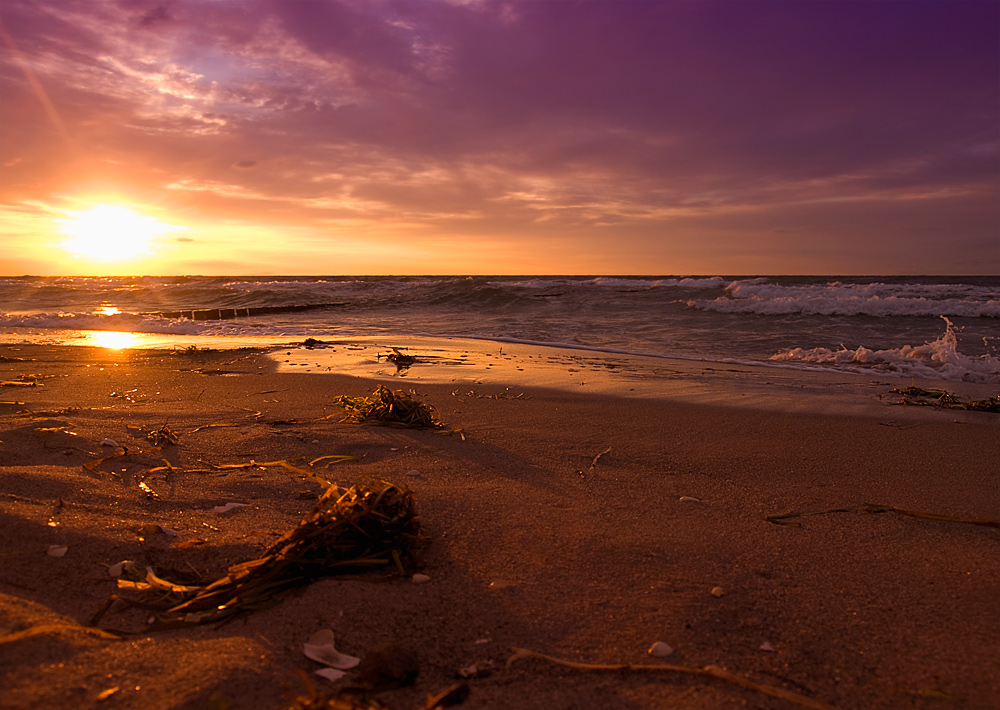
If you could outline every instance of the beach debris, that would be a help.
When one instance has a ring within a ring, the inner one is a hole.
[[[863,507],[855,508],[839,508],[816,511],[794,511],[787,513],[768,516],[764,519],[773,524],[790,527],[802,527],[802,523],[796,519],[801,517],[839,513],[867,513],[872,514],[889,513],[929,520],[973,525],[1000,528],[1000,521],[907,510],[888,505],[865,503]]]
[[[165,424],[158,429],[152,430],[146,434],[145,438],[156,446],[160,447],[168,445],[177,445],[180,436]]]
[[[431,577],[425,574],[420,573],[416,573],[412,575],[411,580],[414,584],[421,584],[429,582],[431,579]]]
[[[115,686],[100,692],[95,698],[98,702],[104,701],[117,693],[121,690],[120,686]]]
[[[234,502],[229,502],[222,505],[213,507],[213,512],[217,514],[224,514],[248,505],[244,503]]]
[[[510,392],[510,388],[506,387],[503,392],[491,394],[480,393],[470,389],[466,394],[461,395],[459,390],[455,390],[450,393],[464,403],[462,397],[466,397],[478,399],[508,400],[529,399],[524,392],[515,395]]]
[[[332,696],[320,694],[313,680],[305,671],[298,669],[296,673],[306,686],[307,694],[291,698],[291,704],[287,710],[389,710],[387,706],[373,698],[343,694],[343,689]],[[329,673],[317,671],[317,674],[327,678],[343,672],[335,669],[328,669]],[[228,710],[228,707],[218,708],[213,707],[212,710]]]
[[[145,494],[147,498],[155,500],[159,500],[159,495],[147,484],[143,481],[141,481],[137,484],[141,491]]]
[[[427,701],[417,710],[437,710],[461,704],[466,700],[471,692],[469,685],[463,682],[459,682],[434,695],[428,696]]]
[[[304,655],[310,659],[323,664],[329,668],[340,671],[340,677],[344,675],[343,671],[355,668],[361,662],[361,658],[338,652],[334,644],[334,632],[329,629],[323,629],[313,634],[303,646]],[[337,678],[328,678],[333,681]]]
[[[329,468],[332,465],[339,463],[361,461],[360,457],[351,455],[325,455],[315,458],[308,462],[309,466],[313,466],[322,461],[326,461],[325,467]],[[318,441],[313,443],[319,443]]]
[[[963,400],[952,393],[942,389],[927,389],[915,386],[891,389],[893,393],[904,396],[894,404],[901,405],[935,406],[944,408],[995,413],[1000,413],[1000,395],[981,400]]]
[[[32,379],[19,379],[17,380],[10,380],[0,381],[0,386],[5,387],[36,387],[38,384],[36,380]]]
[[[170,582],[157,576],[152,568],[147,566],[146,569],[145,581],[152,589],[173,594],[182,595],[200,591],[201,587],[194,585],[181,585]]]
[[[183,601],[166,603],[160,598],[126,600],[138,603],[150,603],[163,609],[157,617],[161,628],[185,624],[219,621],[234,615],[277,603],[280,592],[332,575],[390,565],[402,570],[402,556],[412,559],[422,543],[413,495],[409,490],[385,481],[359,482],[346,490],[330,485],[313,508],[297,526],[280,537],[258,558],[231,566],[225,576],[212,583],[185,591]]]
[[[82,464],[82,467],[86,470],[92,473],[98,473],[97,468],[102,464],[110,460],[118,458],[127,455],[127,449],[122,448],[107,456]]]
[[[415,399],[400,390],[391,390],[380,383],[371,397],[357,397],[339,396],[334,400],[348,412],[345,421],[357,423],[368,423],[415,428],[441,428],[442,426],[433,407]]]
[[[169,538],[178,536],[177,531],[158,524],[150,523],[146,523],[139,528],[138,532],[141,540],[152,536],[161,535],[165,536]]]
[[[657,641],[651,645],[647,652],[651,657],[666,657],[674,653],[674,648],[662,641]]]
[[[515,582],[504,580],[494,580],[488,585],[488,589],[496,591],[510,589],[516,586]]]
[[[777,650],[768,642],[763,642],[759,647],[760,651],[773,653]]]
[[[665,672],[716,679],[781,699],[812,710],[836,710],[834,706],[782,688],[756,682],[713,665],[697,668],[679,665],[659,664],[654,665],[625,663],[615,664],[603,664],[576,662],[521,648],[513,648],[514,653],[506,661],[507,668],[524,659],[538,659],[557,665],[583,671],[614,671]]]
[[[130,403],[136,403],[138,398],[143,399],[141,396],[137,395],[138,389],[135,388],[130,390],[122,392],[115,391],[109,394],[109,397],[124,399]]]
[[[230,428],[240,426],[239,424],[233,423],[217,422],[219,423],[211,423],[199,426],[192,430],[190,433],[195,433],[205,429],[212,428]]]
[[[588,475],[593,474],[599,460],[605,455],[612,451],[612,447],[609,447],[597,454],[593,459],[587,472]]]
[[[397,373],[407,369],[418,361],[415,357],[401,352],[399,348],[392,347],[392,353],[385,355],[386,361],[393,363],[396,367]],[[378,352],[377,360],[381,359],[382,355]]]
[[[491,675],[493,666],[492,661],[479,661],[463,668],[459,669],[456,673],[456,677],[467,679],[485,678]]]
[[[68,547],[64,545],[50,545],[47,550],[47,555],[51,557],[58,558],[64,557],[68,550]]]
[[[725,592],[722,586],[716,586],[711,589],[710,594],[713,596],[718,598],[724,596]]]
[[[120,577],[124,572],[133,570],[135,566],[134,562],[130,560],[122,560],[122,561],[109,566],[107,569],[109,576],[114,577]]]

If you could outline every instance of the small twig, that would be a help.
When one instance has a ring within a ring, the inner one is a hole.
[[[508,667],[517,661],[526,658],[535,658],[566,667],[587,671],[614,670],[669,672],[705,677],[710,677],[725,681],[800,705],[811,710],[836,710],[833,706],[784,689],[756,682],[711,665],[703,668],[694,668],[683,666],[664,664],[596,664],[576,662],[562,659],[521,648],[514,648],[514,654],[506,661]]]
[[[593,458],[592,462],[588,470],[588,475],[593,473],[600,458],[611,451],[613,448],[609,447],[603,451]]]

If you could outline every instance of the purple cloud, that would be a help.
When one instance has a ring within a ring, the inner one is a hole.
[[[752,230],[761,251],[786,248],[775,236],[782,223],[809,224],[789,232],[864,255],[865,239],[847,238],[845,229],[869,235],[895,223],[904,232],[927,222],[956,225],[952,235],[971,255],[998,234],[994,217],[1000,191],[997,163],[1000,152],[1000,7],[994,2],[741,2],[730,0],[650,2],[285,2],[37,2],[7,0],[1,20],[15,50],[0,66],[3,94],[5,202],[43,198],[71,190],[67,160],[78,174],[166,193],[180,207],[320,224],[329,219],[393,220],[439,232],[503,234],[513,243],[571,229],[609,248],[661,249],[670,232],[696,236],[700,224],[723,248],[743,226]],[[39,86],[57,112],[71,146],[60,145],[57,128],[45,117]],[[939,264],[943,246],[924,240],[927,269]]]

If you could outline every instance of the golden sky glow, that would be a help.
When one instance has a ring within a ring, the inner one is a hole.
[[[436,274],[463,273],[760,274],[1000,273],[1000,37],[1000,5],[991,1],[790,3],[779,0],[524,2],[437,0],[416,3],[360,2],[157,1],[111,2],[4,0],[0,31],[0,274]]]

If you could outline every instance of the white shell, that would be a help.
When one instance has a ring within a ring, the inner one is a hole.
[[[411,470],[406,473],[407,476],[414,477],[418,477],[422,474],[417,470]]]
[[[360,663],[360,658],[341,653],[336,650],[334,644],[334,636],[332,630],[324,629],[313,634],[303,647],[304,655],[312,660],[322,663],[332,668],[343,670],[354,668]]]
[[[116,577],[120,577],[123,572],[127,570],[131,570],[134,566],[134,563],[130,560],[124,560],[120,562],[109,566],[108,571],[109,576]]]
[[[56,545],[50,545],[47,552],[48,556],[53,557],[60,558],[64,556],[68,550],[68,546]]]
[[[415,573],[411,579],[414,584],[419,584],[429,582],[431,578],[427,575],[419,573]]]
[[[660,641],[657,641],[649,648],[647,652],[650,656],[657,657],[665,657],[670,655],[674,652],[673,648],[664,642]]]
[[[759,650],[766,652],[770,652],[772,653],[777,650],[768,642],[764,642],[759,646]]]
[[[119,446],[116,442],[108,438],[106,438],[100,442],[101,447],[102,446],[112,447],[116,448]]]
[[[700,499],[692,496],[681,496],[678,501],[685,502],[694,502],[698,503],[702,502]]]

